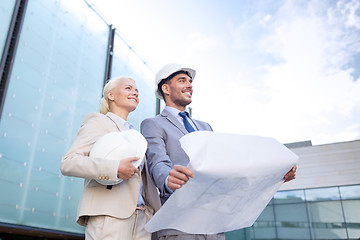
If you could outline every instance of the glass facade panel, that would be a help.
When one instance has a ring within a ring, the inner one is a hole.
[[[356,185],[354,186],[345,186],[339,187],[340,189],[341,198],[342,200],[351,199],[360,199],[360,185]]]
[[[294,191],[289,191],[277,192],[274,196],[273,200],[274,204],[294,203],[300,203],[305,201],[305,199],[304,190],[296,190]]]
[[[276,221],[278,238],[281,239],[310,239],[310,232],[306,207],[306,203],[301,203],[297,204],[288,204],[274,205],[275,209],[275,217]]]
[[[325,188],[313,189],[309,189],[305,190],[306,200],[309,201],[320,201],[335,200],[339,200],[340,198],[339,191],[338,187],[333,187],[331,188]]]
[[[235,236],[237,232],[240,239],[249,239],[249,234],[245,234],[246,238],[242,236],[245,232],[250,233],[250,239],[348,239],[358,239],[360,235],[360,185],[346,186],[326,188],[281,191],[276,193],[273,199],[268,205],[256,221],[252,227],[231,232],[231,236]]]
[[[358,200],[346,200],[342,202],[344,211],[345,219],[349,236],[349,238],[358,238],[360,235],[360,199]]]
[[[83,187],[83,180],[63,177],[59,171],[60,160],[70,146],[85,115],[92,111],[98,111],[105,69],[106,55],[109,28],[87,5],[84,1],[47,1],[33,0],[28,2],[23,25],[15,58],[0,124],[0,187],[4,193],[0,199],[0,222],[4,222],[57,230],[82,233],[84,229],[75,223],[78,200]]]
[[[5,44],[8,33],[9,28],[14,9],[16,1],[17,0],[9,0],[5,1],[0,1],[0,47],[1,53],[0,51],[0,56],[2,56],[2,54]]]
[[[343,214],[340,201],[331,201],[327,202],[321,202],[309,203],[308,205],[310,221],[311,222],[313,239],[346,239],[347,237],[344,220]]]
[[[272,205],[268,205],[260,215],[257,220],[254,224],[253,230],[251,234],[252,239],[275,239],[276,237],[275,221],[274,214],[274,208]]]
[[[111,72],[112,77],[123,76],[127,76],[132,78],[136,81],[139,92],[139,98],[140,102],[137,108],[134,112],[129,115],[128,121],[138,130],[140,129],[140,124],[143,119],[155,116],[156,112],[156,99],[154,90],[155,82],[155,74],[151,70],[122,40],[118,34],[115,34],[114,44],[113,59],[112,71]]]

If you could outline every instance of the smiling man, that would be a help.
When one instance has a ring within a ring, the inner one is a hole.
[[[146,119],[141,123],[141,131],[148,142],[148,146],[146,154],[150,174],[160,192],[161,203],[164,204],[174,191],[182,187],[190,178],[194,177],[193,173],[187,166],[189,162],[189,158],[182,148],[179,139],[187,133],[195,131],[212,131],[211,127],[208,123],[192,119],[186,111],[186,106],[192,102],[192,97],[193,91],[192,84],[196,71],[190,68],[185,68],[178,64],[171,63],[164,66],[156,75],[156,96],[160,99],[164,99],[166,104],[164,110],[154,118]],[[172,229],[163,229],[158,232],[159,239],[164,240],[218,240],[225,239],[225,233],[213,234],[189,234]],[[283,177],[285,183],[295,178],[296,165]],[[187,224],[192,224],[190,219]]]
[[[186,110],[186,106],[192,102],[192,95],[193,91],[192,84],[196,71],[190,68],[183,68],[180,64],[171,63],[164,66],[156,75],[156,96],[160,99],[164,99],[166,104],[164,110],[154,118],[144,120],[141,125],[141,131],[148,142],[147,157],[150,174],[159,190],[162,204],[166,201],[175,190],[181,188],[193,175],[192,171],[186,167],[189,162],[189,158],[180,145],[179,139],[186,134],[193,131],[212,131],[211,126],[207,123],[192,119]],[[168,239],[174,240],[191,239],[225,239],[224,233],[207,235],[193,235],[170,229],[159,230],[158,237],[163,240]]]

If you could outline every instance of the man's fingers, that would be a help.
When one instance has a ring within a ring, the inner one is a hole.
[[[177,190],[175,189],[179,189],[183,186],[181,185],[168,182],[168,187],[173,191]]]
[[[188,168],[180,165],[175,165],[173,166],[173,170],[174,170],[183,174],[187,176],[188,177],[189,177],[193,178],[194,176],[193,172]]]
[[[173,184],[182,185],[186,183],[187,181],[186,179],[186,181],[172,176],[170,175],[169,174],[168,181],[169,182]]]
[[[188,181],[189,177],[184,174],[180,172],[174,171],[176,170],[171,170],[169,173],[169,177],[170,175],[173,179],[174,178],[185,181],[185,182]]]

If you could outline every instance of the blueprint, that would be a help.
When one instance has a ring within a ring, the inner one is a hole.
[[[149,233],[163,229],[174,229],[193,234],[210,234],[224,232],[252,226],[283,182],[282,178],[296,163],[298,158],[293,152],[274,139],[266,137],[201,131],[197,131],[186,135],[180,139],[181,145],[190,158],[189,168],[194,172],[194,178],[189,180],[181,189],[176,190],[168,200],[144,227]]]

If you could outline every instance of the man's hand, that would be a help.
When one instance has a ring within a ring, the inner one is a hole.
[[[117,177],[126,180],[130,179],[136,172],[139,172],[139,170],[133,166],[132,162],[135,161],[139,160],[139,158],[137,157],[131,157],[129,158],[128,158],[121,160],[119,164],[117,173]]]
[[[190,177],[192,178],[194,177],[193,173],[189,168],[179,165],[174,165],[172,169],[169,173],[169,175],[167,185],[172,191],[176,191],[175,190],[180,188],[188,181]]]
[[[292,180],[295,179],[295,174],[297,169],[297,165],[294,165],[290,171],[286,173],[287,174],[283,177],[284,183]]]

